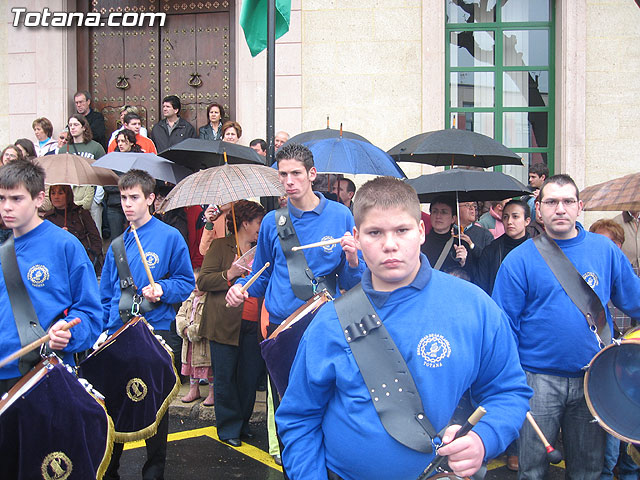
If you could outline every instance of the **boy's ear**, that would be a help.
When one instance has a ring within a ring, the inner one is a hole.
[[[361,248],[359,240],[359,232],[357,227],[355,225],[353,228],[353,234],[356,245],[356,246],[360,251],[361,249]]]

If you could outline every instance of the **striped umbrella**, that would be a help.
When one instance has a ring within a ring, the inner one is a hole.
[[[221,205],[243,199],[267,196],[280,196],[285,195],[285,191],[278,178],[278,172],[270,167],[247,164],[226,164],[221,166],[209,168],[190,175],[178,183],[167,196],[159,209],[163,212],[182,207],[197,205]]]
[[[584,204],[584,210],[601,211],[636,211],[640,210],[640,172],[621,177],[595,185],[587,187],[580,192],[580,198]]]

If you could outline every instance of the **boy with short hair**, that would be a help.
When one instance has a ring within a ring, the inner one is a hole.
[[[154,329],[154,333],[168,340],[171,336],[170,325],[176,314],[173,304],[180,303],[187,299],[196,286],[187,246],[179,231],[152,216],[149,210],[154,201],[155,181],[146,171],[131,169],[121,177],[118,184],[121,194],[121,203],[126,218],[135,228],[145,253],[145,259],[154,278],[155,289],[150,284],[133,234],[128,228],[123,234],[127,260],[138,295],[158,306],[141,314]],[[100,289],[104,316],[104,328],[110,335],[122,326],[125,320],[120,317],[119,303],[121,296],[120,282],[112,244],[107,253],[102,273]],[[168,428],[168,414],[165,414],[158,425],[157,434],[147,439],[147,461],[143,467],[143,479],[162,479],[164,474]],[[119,478],[117,472],[123,444],[115,443],[110,466],[104,478]]]
[[[45,173],[41,167],[26,161],[16,161],[0,168],[0,214],[5,225],[13,231],[13,238],[9,238],[1,248],[16,258],[19,272],[4,270],[0,277],[0,357],[4,358],[22,347],[5,280],[17,274],[23,282],[40,325],[46,332],[47,328],[52,339],[47,343],[52,350],[57,350],[65,363],[74,364],[73,353],[87,350],[95,341],[101,329],[101,314],[96,277],[91,263],[82,244],[75,236],[51,223],[43,221],[38,215],[38,209],[45,199],[44,184]],[[24,372],[20,372],[17,360],[0,369],[0,394],[9,390],[19,379]],[[66,332],[60,329],[73,318],[81,318],[81,323]]]
[[[458,425],[449,427],[443,437],[444,443],[452,442],[438,451],[448,457],[450,468],[459,476],[475,474],[484,459],[497,456],[516,436],[525,416],[531,391],[526,385],[524,374],[518,363],[516,347],[506,318],[489,297],[474,285],[432,269],[420,248],[425,236],[417,194],[409,185],[389,177],[381,177],[364,184],[357,194],[354,207],[356,245],[362,252],[367,267],[362,277],[361,287],[409,368],[422,401],[423,410],[437,432],[448,424],[464,392],[470,391],[472,401],[485,407],[488,412],[469,434],[451,442]],[[290,479],[354,479],[415,479],[434,457],[408,447],[391,437],[383,427],[374,406],[375,395],[364,381],[336,312],[337,306],[346,296],[323,307],[305,332],[290,374],[288,389],[276,414],[280,434],[284,444],[283,461]]]

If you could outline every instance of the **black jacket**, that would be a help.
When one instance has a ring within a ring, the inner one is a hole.
[[[216,132],[213,131],[213,128],[210,123],[206,125],[199,128],[199,133],[198,138],[206,140],[222,140],[222,122],[220,122],[218,128]]]
[[[424,243],[421,248],[422,253],[426,255],[432,267],[435,265],[446,243],[451,237],[451,233],[439,234],[432,230],[427,235]],[[444,272],[449,272],[461,268],[459,263],[456,259],[456,254],[453,244],[450,250],[440,270]],[[471,278],[474,273],[474,265],[473,258],[469,253],[470,247],[464,240],[460,243],[467,249],[467,258],[463,269]],[[457,238],[453,243],[457,245]]]
[[[102,145],[105,150],[107,150],[106,139],[106,133],[105,120],[103,115],[101,112],[91,109],[90,109],[89,113],[85,116],[90,126],[92,132],[93,140]]]
[[[196,138],[196,133],[194,127],[187,121],[179,117],[177,122],[170,135],[166,118],[157,123],[152,129],[150,136],[151,139],[154,143],[159,154],[172,146],[188,138]]]
[[[495,279],[502,262],[509,252],[531,237],[525,232],[525,236],[520,239],[515,240],[505,234],[500,236],[484,248],[476,266],[476,274],[473,282],[480,287],[489,295],[491,295],[494,287]]]

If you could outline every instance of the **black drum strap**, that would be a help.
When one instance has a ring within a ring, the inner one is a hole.
[[[289,212],[287,207],[276,210],[275,214],[275,218],[280,244],[286,259],[290,282],[294,295],[301,300],[306,301],[320,291],[326,289],[333,296],[336,292],[337,277],[335,273],[320,277],[316,277],[309,267],[303,252],[299,250],[293,252],[292,247],[301,246],[290,217]]]
[[[438,435],[424,412],[422,402],[409,369],[405,361],[360,284],[335,300],[334,304],[343,332],[359,368],[381,422],[389,435],[404,445],[414,450],[425,453],[432,453],[432,439]]]
[[[124,233],[112,241],[111,245],[118,273],[120,285],[121,293],[119,304],[119,310],[120,316],[124,323],[141,314],[155,309],[160,303],[152,303],[138,295],[137,290],[128,263],[124,241]],[[138,303],[139,307],[138,313],[133,311],[134,302]]]
[[[10,236],[0,248],[0,258],[4,279],[20,340],[23,347],[47,334],[41,326],[30,298],[22,279],[15,252],[14,237]],[[39,350],[35,350],[19,358],[18,366],[22,376],[30,370],[41,360]]]
[[[597,335],[601,349],[611,343],[611,332],[602,303],[595,292],[584,279],[580,273],[558,245],[545,233],[533,238],[534,244],[550,269],[571,300],[585,317],[591,330]]]

